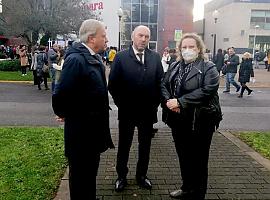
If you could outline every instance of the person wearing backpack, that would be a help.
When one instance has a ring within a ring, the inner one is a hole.
[[[197,34],[191,33],[186,33],[182,38],[179,45],[179,49],[180,53],[178,62],[172,64],[165,76],[161,84],[162,102],[163,111],[167,113],[166,117],[164,116],[163,121],[171,128],[177,154],[179,159],[182,181],[181,189],[171,192],[169,197],[180,199],[204,200],[207,189],[209,151],[213,134],[218,127],[222,117],[218,94],[219,82],[219,74],[214,64],[210,61],[204,61],[204,45],[202,40]]]

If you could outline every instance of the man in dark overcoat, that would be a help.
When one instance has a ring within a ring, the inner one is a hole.
[[[117,170],[118,177],[115,183],[115,191],[122,191],[127,184],[127,179],[128,169],[127,165],[128,161],[130,148],[132,144],[135,126],[138,130],[138,143],[139,141],[138,159],[136,171],[136,179],[138,184],[142,187],[149,189],[152,187],[151,181],[146,177],[147,173],[149,161],[153,124],[153,120],[157,112],[161,97],[160,90],[160,85],[163,74],[163,70],[159,54],[147,48],[150,38],[150,31],[148,27],[144,26],[137,26],[132,33],[132,39],[133,45],[127,50],[120,52],[117,54],[111,67],[111,72],[109,78],[109,90],[115,103],[118,108],[119,132],[119,136],[116,171]]]
[[[91,199],[96,199],[96,179],[100,158],[100,154],[108,149],[114,147],[111,138],[109,126],[109,105],[107,85],[105,74],[105,68],[98,54],[99,51],[105,48],[107,41],[105,29],[104,25],[100,21],[90,19],[83,22],[79,31],[80,43],[74,43],[69,49],[66,55],[59,82],[55,88],[55,92],[52,97],[52,104],[54,112],[60,119],[65,121],[64,131],[65,143],[65,153],[68,159],[69,169],[69,178],[70,194],[71,200]]]

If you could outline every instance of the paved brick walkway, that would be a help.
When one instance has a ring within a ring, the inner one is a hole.
[[[137,135],[135,135],[130,155],[129,164],[130,171],[128,175],[128,187],[122,192],[117,194],[114,190],[114,182],[117,176],[115,169],[116,157],[117,149],[108,151],[102,155],[97,182],[97,194],[101,200],[143,200],[162,200],[171,199],[168,195],[170,191],[177,189],[181,184],[179,168],[178,162],[175,150],[170,131],[167,129],[161,129],[152,142],[151,157],[148,174],[153,183],[153,187],[151,191],[141,189],[136,185],[135,176],[135,169],[137,158]],[[245,200],[257,199],[262,200],[270,200],[270,171],[250,157],[243,148],[240,148],[223,135],[215,132],[212,144],[209,165],[209,178],[208,193],[206,199],[212,200],[216,199]],[[64,178],[62,182],[61,190],[55,200],[68,200],[68,189],[67,184],[68,180]],[[113,130],[112,133],[115,144],[117,145],[117,130]]]

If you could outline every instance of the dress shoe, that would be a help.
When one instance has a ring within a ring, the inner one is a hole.
[[[239,94],[241,95],[238,95],[238,98],[243,98],[243,95]]]
[[[140,176],[142,177],[136,177],[137,182],[140,187],[147,189],[151,189],[152,188],[152,184],[150,180],[145,176]]]
[[[186,200],[190,199],[190,195],[192,195],[188,192],[183,191],[180,189],[178,190],[176,190],[170,193],[170,197],[172,198]]]
[[[249,90],[248,93],[249,96],[253,91],[254,90]]]
[[[120,192],[124,190],[124,189],[127,185],[127,181],[126,178],[118,178],[115,183],[115,190],[116,192]]]
[[[237,86],[236,92],[239,92],[241,88],[240,85],[238,88]]]
[[[223,93],[230,93],[230,91],[228,90],[224,90]]]

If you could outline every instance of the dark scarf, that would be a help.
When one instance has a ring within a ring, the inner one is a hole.
[[[181,62],[179,67],[178,72],[174,80],[174,88],[173,92],[175,97],[179,97],[179,94],[177,94],[178,89],[176,88],[180,88],[181,88],[184,82],[186,78],[192,69],[194,65],[195,64],[199,61],[197,59],[196,61],[188,64],[186,64],[183,62]],[[181,89],[180,89],[180,93],[181,91]]]

